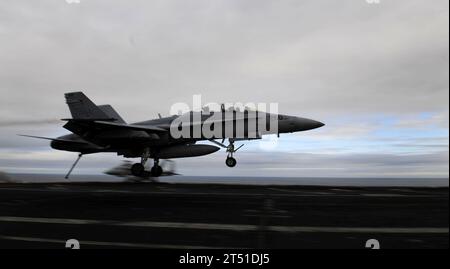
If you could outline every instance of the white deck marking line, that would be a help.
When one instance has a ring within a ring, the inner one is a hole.
[[[213,249],[217,248],[220,249],[225,247],[198,246],[188,245],[180,245],[158,244],[144,244],[140,243],[118,242],[91,241],[80,241],[81,248],[83,248],[83,245],[96,245],[101,246],[124,247],[149,248],[154,248],[177,249]],[[57,243],[62,245],[62,249],[65,245],[66,240],[62,240],[45,238],[25,237],[15,236],[0,235],[0,239],[6,240],[23,241],[34,242],[38,242]]]
[[[254,193],[238,192],[234,193],[226,192],[187,192],[183,193],[175,191],[174,192],[148,191],[112,190],[100,189],[101,190],[69,189],[64,190],[58,189],[59,190],[51,189],[39,189],[17,188],[0,188],[0,191],[4,190],[9,191],[17,191],[40,192],[55,192],[78,193],[90,193],[94,194],[105,193],[141,194],[150,195],[170,195],[199,196],[221,196],[225,197],[230,196],[258,197],[267,196],[263,193]],[[296,194],[294,190],[293,192],[279,193],[274,194],[271,196],[278,197],[324,197],[328,196],[335,197],[356,197],[371,196],[357,193],[353,194],[313,194],[315,193],[308,194],[304,190],[305,194],[300,193]],[[446,197],[446,195],[441,195],[395,195],[390,197],[405,198],[414,197],[427,198],[431,198],[435,197],[438,198],[442,197]]]
[[[372,197],[408,197],[408,195],[403,194],[399,194],[379,193],[367,193],[365,194],[361,194],[361,196]],[[418,197],[418,195],[413,196],[416,197]],[[420,197],[422,197],[421,195]]]
[[[0,222],[21,222],[36,223],[59,224],[82,225],[102,225],[115,226],[138,227],[160,228],[179,229],[221,230],[238,231],[257,231],[261,229],[258,225],[236,224],[195,223],[185,222],[169,222],[147,221],[136,221],[132,222],[112,220],[99,220],[77,219],[45,218],[22,217],[4,216],[0,216]],[[394,234],[398,233],[403,234],[449,234],[449,227],[322,227],[300,226],[266,226],[264,230],[277,232],[302,233],[383,233]]]
[[[269,226],[271,231],[282,232],[286,232],[313,233],[317,232],[318,233],[372,233],[395,234],[449,234],[449,228],[421,227],[300,227],[296,226],[292,227],[286,226]]]

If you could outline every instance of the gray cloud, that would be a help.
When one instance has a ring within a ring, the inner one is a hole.
[[[282,110],[296,113],[332,115],[337,112],[396,112],[415,112],[425,110],[442,110],[448,107],[448,1],[437,0],[432,3],[422,0],[388,1],[379,5],[368,5],[365,1],[354,0],[340,1],[323,0],[319,1],[243,1],[136,1],[132,3],[115,1],[83,1],[78,5],[69,5],[62,1],[13,1],[0,4],[1,15],[0,86],[2,95],[1,114],[3,118],[50,117],[67,114],[61,93],[71,90],[84,90],[99,102],[112,102],[130,119],[144,119],[158,112],[166,112],[174,101],[190,101],[192,93],[201,93],[210,101],[278,101]]]
[[[81,0],[80,4],[68,4],[63,0],[24,1],[26,0],[0,2],[0,150],[4,160],[15,149],[22,151],[42,150],[46,142],[17,138],[15,133],[28,133],[52,137],[64,133],[59,124],[35,125],[36,121],[48,124],[47,119],[70,117],[62,93],[73,90],[82,90],[97,103],[111,103],[127,121],[136,121],[156,117],[158,112],[166,115],[174,102],[191,102],[192,94],[202,93],[203,101],[278,102],[281,112],[316,118],[331,124],[317,135],[318,139],[362,138],[375,139],[368,135],[384,125],[374,125],[370,118],[376,115],[406,119],[394,126],[400,129],[413,129],[428,124],[436,128],[448,128],[449,68],[449,2],[445,0],[407,0],[383,1],[378,5],[369,5],[365,0],[275,1],[263,0],[175,1],[131,1]],[[429,175],[437,166],[441,174],[449,171],[447,166],[442,166],[441,159],[433,159],[437,164],[426,162]],[[424,112],[439,115],[426,121],[417,119],[417,115]],[[371,169],[371,158],[365,157],[367,171],[375,174],[383,171]],[[448,145],[448,141],[426,141],[428,146]],[[391,165],[398,164],[394,157],[382,165],[391,172]],[[411,141],[395,141],[404,146]],[[209,159],[200,157],[199,163]]]
[[[56,124],[60,122],[59,120],[53,119],[49,119],[45,120],[25,120],[5,121],[0,121],[0,127],[22,126],[26,126],[35,125],[41,126],[47,124]]]

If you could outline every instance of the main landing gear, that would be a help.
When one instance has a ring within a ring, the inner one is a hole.
[[[145,171],[144,165],[141,163],[136,163],[132,165],[131,170],[132,175],[139,177],[143,176],[143,175]]]
[[[145,165],[150,155],[148,150],[146,150],[143,154],[141,158],[141,162],[140,163],[136,163],[132,165],[131,170],[132,175],[133,175],[137,177],[145,177],[147,173],[149,172],[145,171]],[[158,177],[162,175],[163,171],[161,166],[159,166],[159,159],[155,157],[154,162],[154,166],[151,168],[150,172],[150,176],[154,177]]]
[[[235,149],[234,142],[236,142],[232,139],[229,139],[229,145],[227,146],[223,144],[224,140],[222,140],[222,143],[218,142],[214,140],[209,140],[212,142],[224,148],[226,148],[227,156],[225,163],[228,167],[235,167],[237,163],[236,159],[233,156],[233,154],[243,146],[243,144],[239,146],[239,147]]]
[[[161,166],[159,166],[159,159],[155,158],[154,161],[154,165],[151,169],[150,174],[151,172],[151,176],[156,177],[162,176],[161,175],[163,171]]]

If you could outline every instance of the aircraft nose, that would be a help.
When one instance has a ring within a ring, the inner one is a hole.
[[[297,128],[301,131],[309,130],[319,128],[325,125],[324,123],[315,120],[304,118],[296,118],[296,122]]]

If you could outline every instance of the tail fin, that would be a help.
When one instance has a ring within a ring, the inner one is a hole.
[[[99,105],[101,106],[97,106],[109,117],[112,118],[115,122],[120,123],[126,123],[121,117],[114,109],[111,105]]]
[[[72,92],[65,94],[66,102],[68,105],[73,119],[84,120],[111,120],[111,118],[102,110],[97,106],[87,97],[81,92]]]

